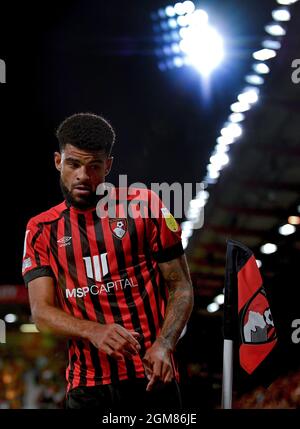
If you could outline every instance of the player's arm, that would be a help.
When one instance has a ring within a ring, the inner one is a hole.
[[[143,361],[145,366],[146,373],[150,380],[146,389],[151,390],[153,386],[157,381],[170,382],[174,377],[171,359],[171,354],[174,350],[177,342],[191,314],[194,302],[192,285],[188,267],[185,255],[181,256],[168,262],[159,263],[160,270],[167,284],[169,294],[165,317],[160,334],[150,349],[146,353]]]
[[[161,331],[157,340],[162,342],[172,351],[174,351],[177,342],[183,329],[190,317],[193,307],[194,300],[193,289],[188,266],[185,255],[181,256],[168,262],[160,263],[159,266],[161,272],[167,284],[169,294],[165,317]]]
[[[139,352],[140,346],[137,340],[137,333],[128,331],[120,325],[116,324],[102,324],[87,320],[83,320],[70,315],[55,305],[54,280],[50,277],[37,277],[28,283],[29,298],[33,320],[40,331],[63,335],[70,337],[80,337],[91,341],[96,348],[105,353],[115,358],[131,357]]]

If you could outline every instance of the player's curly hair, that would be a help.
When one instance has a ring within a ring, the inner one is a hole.
[[[56,136],[59,142],[59,146],[60,150],[63,150],[66,144],[70,144],[79,149],[94,151],[104,150],[107,155],[110,156],[115,140],[115,133],[112,127],[108,121],[102,117],[92,113],[77,113],[65,119],[59,126],[56,132]]]

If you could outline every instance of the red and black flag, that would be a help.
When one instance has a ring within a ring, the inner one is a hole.
[[[241,367],[250,375],[267,356],[272,350],[277,342],[277,338],[273,320],[268,301],[263,285],[262,279],[254,256],[251,250],[242,244],[232,240],[228,240],[227,245],[225,287],[224,320],[224,338],[232,340],[236,339],[237,327],[238,325],[239,351],[239,358]]]

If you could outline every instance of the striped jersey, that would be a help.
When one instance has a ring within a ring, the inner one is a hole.
[[[100,351],[89,340],[72,338],[68,342],[68,351],[69,359],[66,375],[69,390],[78,386],[93,386],[99,384],[110,384],[120,380],[145,377],[142,357],[155,340],[161,328],[165,313],[168,295],[167,287],[158,268],[158,263],[175,259],[184,253],[181,241],[181,233],[179,225],[156,194],[149,190],[139,190],[133,195],[118,189],[113,199],[115,209],[112,213],[106,210],[109,205],[103,204],[87,210],[80,210],[64,202],[30,219],[27,225],[25,237],[22,271],[25,285],[37,277],[49,276],[53,277],[57,304],[65,311],[76,318],[88,320],[103,324],[117,323],[131,331],[137,331],[140,335],[139,341],[141,346],[140,353],[131,359],[117,360]]]

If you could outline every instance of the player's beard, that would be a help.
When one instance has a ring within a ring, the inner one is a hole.
[[[61,178],[60,181],[60,187],[63,195],[68,205],[70,205],[76,208],[84,210],[89,208],[96,207],[98,200],[97,196],[95,192],[91,192],[91,194],[87,196],[83,196],[79,199],[75,199],[72,194],[72,192],[67,189],[62,180]]]

